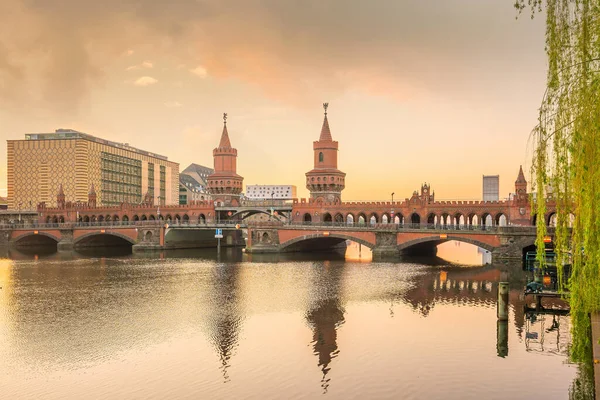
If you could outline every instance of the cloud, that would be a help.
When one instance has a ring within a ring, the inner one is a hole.
[[[143,76],[134,81],[133,84],[137,86],[142,86],[142,87],[157,84],[158,80],[152,77],[148,76]]]
[[[164,105],[168,108],[177,108],[182,107],[182,104],[177,101],[168,101],[170,102],[165,102]]]
[[[158,58],[171,60],[177,65],[200,66],[189,70],[200,77],[231,78],[256,85],[270,96],[289,102],[300,103],[327,95],[356,89],[401,99],[428,91],[468,93],[509,76],[522,74],[522,65],[528,65],[531,52],[544,44],[539,21],[516,21],[511,2],[474,2],[470,0],[448,0],[431,5],[421,0],[371,0],[368,4],[363,0],[306,0],[302,2],[274,0],[180,0],[168,3],[151,0],[89,2],[78,0],[13,0],[0,2],[0,75],[3,87],[34,99],[39,99],[50,107],[66,110],[76,108],[95,86],[102,84],[114,67],[114,60],[123,55],[150,51]],[[56,30],[56,21],[69,20],[69,30]],[[530,37],[542,39],[532,47]],[[140,69],[151,65],[142,63]]]
[[[149,69],[153,68],[153,63],[150,61],[145,61],[140,64],[141,65],[136,65],[130,66],[126,68],[126,71],[130,71],[144,69]]]
[[[207,76],[207,69],[202,66],[198,66],[198,67],[188,70],[192,73],[202,78],[206,78]]]

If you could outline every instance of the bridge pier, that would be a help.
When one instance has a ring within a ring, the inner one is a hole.
[[[256,228],[258,229],[248,229],[248,236],[246,246],[246,252],[259,254],[270,253],[279,253],[280,249],[279,234],[277,229]]]
[[[57,244],[57,250],[60,251],[70,251],[74,249],[73,229],[61,229],[60,231],[61,239]]]
[[[159,251],[164,249],[164,232],[165,228],[161,226],[162,227],[146,227],[138,230],[137,243],[132,246],[132,252],[137,253],[144,252]]]
[[[394,230],[393,232],[376,232],[376,246],[372,250],[372,256],[374,261],[383,260],[395,260],[400,258],[400,252],[397,245],[397,234]]]

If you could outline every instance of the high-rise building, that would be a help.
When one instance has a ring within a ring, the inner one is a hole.
[[[313,142],[314,160],[314,168],[310,171],[306,173],[306,186],[309,191],[312,199],[330,202],[341,201],[341,192],[345,187],[345,173],[337,169],[338,146],[338,142],[332,140],[327,114],[328,103],[324,103],[324,119],[320,136],[318,141]]]
[[[295,198],[296,198],[296,185],[246,185],[246,198],[253,200],[276,199],[285,199],[289,200]]]
[[[483,175],[483,201],[499,201],[499,175],[495,175],[489,176]]]
[[[66,198],[76,202],[87,202],[90,188],[95,186],[98,206],[108,206],[126,203],[136,204],[142,202],[146,194],[161,204],[178,204],[179,178],[179,164],[168,161],[167,157],[138,149],[131,146],[98,138],[88,134],[68,129],[59,129],[52,133],[38,133],[26,134],[24,140],[7,140],[8,203],[10,209],[34,207],[39,203],[44,202],[49,206],[56,206],[56,195],[61,185]]]

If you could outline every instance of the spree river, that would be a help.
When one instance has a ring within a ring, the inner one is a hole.
[[[390,399],[568,399],[580,373],[577,365],[569,363],[567,354],[570,341],[568,316],[526,314],[521,293],[525,280],[519,265],[478,265],[486,255],[450,242],[438,251],[438,258],[390,263],[370,262],[368,251],[352,246],[346,255],[260,256],[243,254],[240,250],[224,249],[217,259],[216,250],[169,252],[146,258],[124,254],[105,257],[101,254],[55,253],[34,255],[12,252],[0,261],[0,398],[9,399]],[[501,278],[511,282],[509,323],[496,322],[497,283]]]

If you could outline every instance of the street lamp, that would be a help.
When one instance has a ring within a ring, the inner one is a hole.
[[[393,199],[395,192],[392,192],[391,194],[391,198],[392,204],[394,200]]]
[[[22,202],[19,202],[19,209],[18,214],[19,212],[18,217],[19,224],[21,221],[21,210]]]

